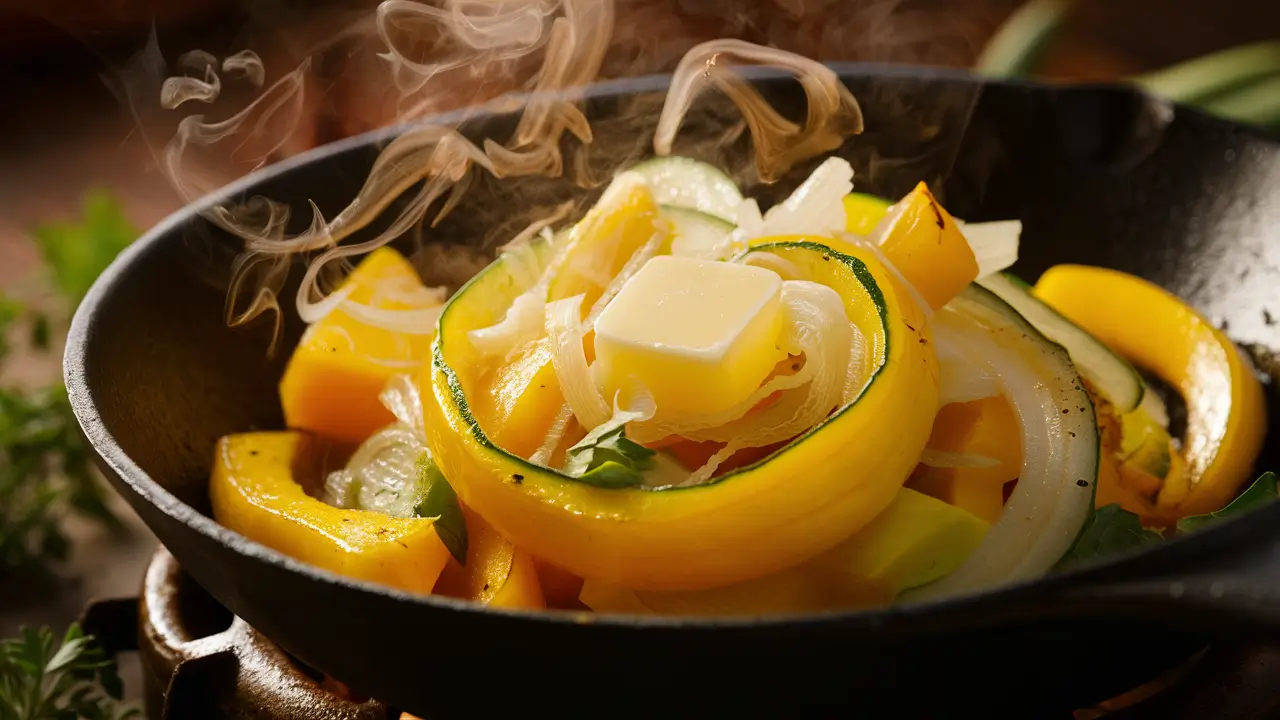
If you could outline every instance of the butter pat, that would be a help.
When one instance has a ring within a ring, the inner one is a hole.
[[[782,280],[775,272],[761,267],[661,255],[651,260],[625,284],[595,321],[596,374],[610,403],[618,389],[627,387],[631,377],[641,382],[654,398],[659,416],[710,413],[725,410],[751,396],[785,354],[777,347],[784,320],[780,296]]]

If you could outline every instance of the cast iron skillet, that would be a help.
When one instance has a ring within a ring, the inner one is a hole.
[[[282,427],[276,389],[286,351],[267,361],[267,325],[230,331],[223,324],[226,271],[236,245],[191,208],[172,216],[125,252],[99,280],[75,315],[66,355],[66,379],[76,414],[108,477],[192,576],[228,608],[302,660],[390,704],[422,715],[517,702],[562,713],[662,703],[667,714],[707,704],[819,704],[912,716],[961,709],[987,716],[1045,717],[1122,692],[1189,656],[1215,632],[1271,632],[1280,627],[1280,504],[1136,556],[959,600],[866,613],[736,621],[688,621],[483,611],[448,599],[419,597],[344,579],[291,560],[219,526],[209,517],[206,485],[215,441],[222,434]],[[1050,264],[1072,261],[1115,267],[1147,277],[1187,298],[1245,342],[1280,347],[1270,312],[1280,313],[1280,144],[1260,134],[1119,88],[1056,88],[980,81],[957,74],[840,65],[838,69],[864,107],[868,131],[838,151],[856,164],[859,189],[900,197],[917,179],[944,180],[944,199],[955,215],[972,220],[1020,218],[1025,227],[1019,273],[1031,281]],[[383,135],[327,146],[228,188],[222,198],[260,193],[303,207],[309,197],[331,216],[359,186]],[[418,258],[427,281],[458,284],[470,270],[429,260],[440,246],[470,250],[476,267],[492,254],[479,244],[479,203],[515,209],[532,197],[591,197],[564,180],[525,179],[477,186],[441,226],[423,233]],[[649,138],[665,77],[601,85],[587,95],[587,112],[599,121],[595,149]],[[802,97],[791,80],[761,72],[757,84],[773,101],[801,114]],[[727,114],[723,101],[707,100],[686,137],[713,136]],[[510,115],[481,115],[467,122],[468,134],[505,139],[513,124]],[[748,163],[745,137],[718,148],[685,146],[740,170]],[[750,190],[767,200],[789,190],[817,161],[776,185]],[[1273,434],[1259,467],[1276,467],[1280,436]],[[302,323],[289,311],[283,351],[298,339]],[[623,111],[643,114],[640,124],[607,122]]]

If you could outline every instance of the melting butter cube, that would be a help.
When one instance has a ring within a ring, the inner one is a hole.
[[[785,355],[777,346],[784,322],[780,295],[782,280],[775,272],[760,267],[671,256],[654,257],[625,284],[595,322],[596,373],[610,402],[618,389],[627,387],[629,378],[639,380],[653,395],[659,415],[710,413],[725,410],[751,396]]]

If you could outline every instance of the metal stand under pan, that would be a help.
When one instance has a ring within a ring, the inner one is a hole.
[[[87,630],[103,640],[109,652],[140,652],[146,712],[151,720],[314,720],[405,720],[411,718],[299,663],[258,632],[223,608],[183,572],[171,555],[162,548],[153,556],[138,597],[94,602],[86,609],[83,620]],[[1060,720],[1201,720],[1253,720],[1280,716],[1280,646],[1235,644],[1209,647],[1172,672],[1097,708],[1062,708]]]

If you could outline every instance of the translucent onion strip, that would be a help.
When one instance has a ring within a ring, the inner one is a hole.
[[[513,350],[541,337],[545,330],[546,304],[536,293],[527,292],[517,296],[501,321],[495,325],[467,332],[471,343],[482,355],[495,356],[505,356]]]
[[[1022,465],[1018,483],[1000,517],[974,553],[951,575],[905,594],[903,600],[933,599],[1037,577],[1050,570],[1070,547],[1088,515],[1092,502],[1098,447],[1096,418],[1065,351],[1040,337],[1005,305],[1000,311],[994,296],[970,289],[950,304],[938,317],[935,327],[950,325],[970,356],[983,359],[1015,412],[1022,434]]]
[[[570,423],[573,418],[573,413],[570,407],[566,404],[559,410],[540,446],[529,459],[532,463],[540,465],[547,466],[567,431]]]
[[[395,375],[378,398],[395,418],[395,422],[371,436],[357,448],[343,469],[329,474],[324,483],[322,498],[325,502],[336,507],[373,510],[397,517],[410,517],[417,503],[418,461],[427,450],[422,399],[416,384],[409,375]]]
[[[855,324],[850,323],[851,335],[849,357],[842,397],[842,404],[847,405],[855,401],[865,387],[871,374],[866,356],[867,351],[865,337]]]
[[[934,326],[934,341],[940,372],[940,405],[970,402],[998,395],[1000,390],[996,380],[986,363],[969,355],[970,344],[965,342],[963,337],[958,337],[951,324],[939,323]]]
[[[547,335],[551,339],[553,368],[567,403],[578,420],[588,431],[609,420],[612,412],[600,394],[592,380],[584,350],[581,317],[581,306],[584,296],[578,295],[573,297],[547,304],[545,323]]]
[[[827,235],[845,230],[847,221],[843,200],[853,189],[853,169],[847,161],[837,156],[826,159],[785,201],[769,209],[763,220],[763,236],[800,234]]]
[[[1022,225],[1018,220],[978,223],[956,222],[974,254],[978,267],[978,278],[983,278],[1011,267],[1018,260],[1018,255]]]

